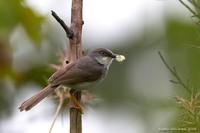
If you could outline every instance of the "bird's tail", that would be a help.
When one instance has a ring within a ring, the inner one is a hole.
[[[25,111],[23,110],[27,111],[29,110],[37,104],[51,93],[58,87],[56,86],[51,86],[50,84],[47,86],[42,90],[27,100],[23,102],[19,108],[20,111]]]

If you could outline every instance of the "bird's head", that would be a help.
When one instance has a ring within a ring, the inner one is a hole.
[[[99,63],[103,65],[108,66],[112,63],[113,59],[115,59],[120,62],[126,59],[125,58],[123,55],[119,55],[112,52],[111,50],[103,48],[99,48],[97,49],[96,49],[89,54],[89,56],[96,60]]]

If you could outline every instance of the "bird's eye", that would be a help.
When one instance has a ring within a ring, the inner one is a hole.
[[[106,55],[106,53],[102,51],[101,50],[100,54],[105,55]]]

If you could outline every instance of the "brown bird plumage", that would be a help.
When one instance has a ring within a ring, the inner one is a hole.
[[[112,61],[116,56],[110,50],[101,48],[97,49],[92,52],[87,56],[85,56],[76,61],[72,63],[71,63],[65,67],[63,67],[56,71],[49,79],[49,84],[42,90],[21,104],[20,108],[19,106],[20,111],[24,111],[23,110],[27,111],[29,110],[54,91],[58,86],[63,85],[77,89],[80,89],[89,85],[104,78],[110,65]]]

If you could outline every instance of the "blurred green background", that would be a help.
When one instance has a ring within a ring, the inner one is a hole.
[[[85,107],[85,113],[83,116],[83,133],[108,133],[112,132],[119,133],[144,133],[175,132],[179,133],[192,131],[186,130],[190,127],[195,129],[191,132],[198,132],[200,115],[199,110],[199,99],[197,98],[196,104],[189,106],[189,109],[195,107],[196,110],[192,113],[177,103],[176,96],[189,101],[199,90],[200,82],[200,63],[199,59],[200,55],[200,33],[198,16],[200,4],[198,0],[184,1],[197,13],[195,17],[183,4],[178,1],[172,0],[165,1],[155,0],[127,0],[121,1],[107,0],[84,0],[84,14],[83,47],[89,51],[98,47],[105,47],[109,48],[115,52],[125,55],[127,60],[121,64],[114,62],[105,81],[90,91],[99,98],[91,104]],[[0,3],[0,107],[0,133],[19,133],[48,132],[56,107],[55,101],[51,98],[47,99],[28,112],[20,113],[17,108],[22,101],[31,96],[45,86],[48,78],[54,71],[49,66],[49,64],[58,63],[58,59],[57,54],[67,48],[68,41],[63,30],[50,14],[50,10],[56,11],[60,17],[64,19],[68,25],[70,22],[70,0],[46,0],[42,1],[38,0],[1,0]],[[195,90],[195,94],[190,94],[181,86],[170,82],[169,80],[176,80],[163,63],[158,54],[159,50],[171,67],[175,66],[177,72],[186,85],[187,84],[191,90]],[[60,117],[55,126],[52,132],[67,132],[69,128],[68,112],[64,112]]]

